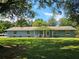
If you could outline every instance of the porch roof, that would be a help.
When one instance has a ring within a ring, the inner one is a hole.
[[[45,27],[13,27],[6,30],[6,31],[28,31],[28,30],[31,31],[31,30],[46,30],[49,29],[49,30],[77,30],[74,27],[71,26],[59,26],[57,27],[57,26],[46,26],[46,28]],[[48,28],[46,29],[46,28]]]

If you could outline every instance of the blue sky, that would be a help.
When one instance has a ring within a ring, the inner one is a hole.
[[[48,21],[52,16],[53,18],[52,8],[56,6],[54,3],[52,7],[40,8],[39,10],[38,5],[34,5],[32,9],[32,11],[33,9],[36,14],[35,18],[33,19],[37,19],[40,18],[46,21]],[[57,19],[60,18],[64,17],[64,11],[62,9],[61,7],[61,9],[57,9],[57,13],[58,12],[62,11],[62,15],[58,15],[58,17],[57,16],[54,18],[58,18]]]
[[[35,11],[36,15],[34,19],[36,19],[40,18],[46,21],[52,16],[52,12],[50,7],[43,8],[39,9],[36,4],[34,7],[33,5],[33,10]]]
[[[39,4],[33,5],[32,9],[36,14],[35,18],[32,20],[38,19],[39,18],[44,20],[47,21],[54,16],[53,11],[52,13],[53,9],[54,8],[55,8],[57,13],[57,15],[55,15],[55,19],[58,21],[60,18],[64,17],[64,12],[63,7],[59,9],[56,8],[56,3],[54,3],[54,5],[53,3],[51,7],[41,8],[39,10],[38,5]],[[60,14],[62,10],[62,14],[60,16],[59,12]],[[14,18],[16,19],[18,18]],[[15,20],[15,21],[16,21],[17,20]]]

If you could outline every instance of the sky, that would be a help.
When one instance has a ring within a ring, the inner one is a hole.
[[[53,15],[52,11],[50,7],[46,7],[45,9],[42,8],[40,9],[39,10],[36,4],[35,7],[34,5],[32,9],[36,14],[37,15],[33,18],[33,22],[34,20],[39,18],[44,20],[47,21],[53,16]],[[7,18],[6,17],[5,21],[7,20],[11,20]],[[15,21],[16,21],[16,20],[15,19]]]
[[[57,6],[56,5],[55,2],[51,7],[41,8],[39,10],[38,5],[39,4],[34,5],[32,8],[32,9],[36,14],[37,15],[33,18],[33,22],[34,20],[39,18],[44,20],[47,21],[55,15],[52,13],[52,8]],[[64,12],[62,7],[61,9],[57,9],[58,14],[56,15],[55,17],[56,21],[59,21],[60,18],[64,17]],[[61,13],[62,10],[62,14],[60,14],[58,13]],[[4,19],[7,20],[11,20],[9,19]],[[16,17],[15,16],[15,18],[16,18]],[[16,22],[16,19],[15,20]]]
[[[51,7],[41,8],[39,10],[38,5],[34,5],[32,9],[36,14],[35,18],[34,19],[34,20],[39,18],[44,20],[47,21],[51,18],[53,17],[52,8],[53,7],[57,6],[55,4]],[[58,13],[55,18],[58,22],[58,19],[62,18],[63,16],[64,18],[64,12],[63,8],[60,9],[58,9],[58,12],[61,12],[62,10],[62,14],[61,15]]]
[[[42,9],[37,9],[39,8],[35,5],[33,8],[33,9],[36,14],[35,18],[33,19],[37,19],[40,18],[46,21],[50,18],[53,16],[51,15],[53,15],[50,7],[46,7],[45,9],[41,8]]]

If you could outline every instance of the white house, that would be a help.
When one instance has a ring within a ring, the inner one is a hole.
[[[61,26],[55,27],[57,26],[53,27],[54,26],[50,27],[49,26],[47,27],[13,27],[6,30],[6,33],[8,37],[74,37],[75,35],[75,31],[76,29],[71,26]]]

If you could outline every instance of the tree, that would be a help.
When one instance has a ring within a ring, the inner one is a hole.
[[[61,18],[60,21],[60,26],[72,26],[72,23],[74,23],[70,20],[65,18]]]
[[[30,26],[29,22],[24,19],[20,18],[22,19],[16,21],[15,24],[15,26],[23,27],[28,26]]]
[[[34,18],[34,13],[31,8],[32,8],[32,4],[31,0],[0,0],[0,13],[3,15],[7,15],[11,17],[13,17],[15,15],[18,17],[26,15],[32,17],[33,16]]]
[[[36,19],[32,24],[32,26],[47,26],[47,24],[44,20],[40,19]]]
[[[0,33],[4,32],[5,30],[11,27],[13,27],[13,24],[11,22],[7,21],[0,21]]]
[[[14,15],[19,16],[24,15],[25,17],[25,15],[29,16],[33,16],[34,18],[35,14],[33,10],[32,11],[32,6],[35,6],[33,5],[38,4],[38,8],[42,8],[40,7],[45,8],[46,6],[50,6],[48,7],[52,6],[52,4],[56,3],[57,6],[55,6],[55,7],[51,8],[56,10],[56,7],[59,7],[58,8],[62,5],[64,5],[62,4],[66,1],[62,0],[1,0],[0,3],[0,13],[3,13],[3,15],[7,14],[11,16],[12,18]],[[57,8],[57,10],[58,10],[58,9]]]
[[[7,29],[14,26],[14,24],[9,21],[4,21],[3,23],[6,28]]]
[[[56,21],[53,17],[53,19],[48,20],[48,25],[51,26],[56,26]]]
[[[0,24],[0,33],[4,32],[5,28],[5,27],[1,22]]]
[[[78,23],[74,21],[74,23],[72,20],[65,18],[61,18],[59,22],[60,22],[60,26],[76,26],[77,24]]]
[[[79,39],[79,25],[77,25],[76,28],[76,37],[78,37]]]
[[[79,19],[78,21],[79,13],[79,5],[78,7],[79,3],[79,0],[78,2],[74,0],[1,0],[0,3],[0,13],[4,15],[8,15],[7,14],[11,17],[13,17],[15,15],[18,17],[27,16],[25,15],[29,16],[33,16],[34,18],[35,14],[33,10],[32,11],[32,6],[35,6],[33,5],[38,4],[38,7],[41,8],[41,7],[44,8],[48,6],[50,7],[55,4],[54,3],[57,5],[54,7],[52,7],[53,12],[55,10],[60,14],[62,14],[62,11],[58,10],[63,7],[63,10],[66,10],[65,13],[67,16],[67,17],[71,18],[69,19],[77,22],[78,25],[79,23]],[[3,1],[3,2],[2,3],[2,1]],[[77,2],[77,3],[76,4],[76,2]]]
[[[67,10],[69,11],[65,14],[69,15],[66,17],[70,17],[68,18],[74,22],[77,22],[77,25],[79,25],[79,18],[78,20],[79,16],[79,0],[75,1],[76,0],[70,0],[66,2],[66,10]],[[72,1],[72,2],[71,3],[71,1]]]

